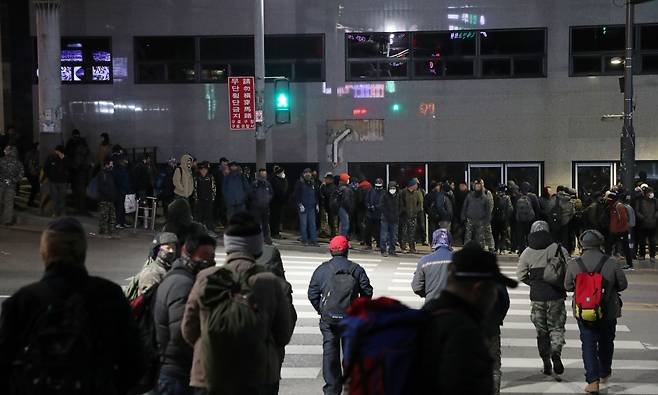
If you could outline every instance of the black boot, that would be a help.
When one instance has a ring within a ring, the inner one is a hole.
[[[561,357],[559,352],[553,352],[551,356],[551,359],[553,363],[554,370],[556,374],[560,375],[564,373],[564,368],[563,364],[561,360]]]
[[[543,362],[543,368],[542,373],[546,375],[551,375],[553,369],[550,356],[550,339],[546,336],[537,336],[537,342],[538,350]]]

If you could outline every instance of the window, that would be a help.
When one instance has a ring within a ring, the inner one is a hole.
[[[474,31],[476,30],[381,33],[346,33],[346,74],[348,80],[443,79],[468,78],[506,78],[545,77],[546,29],[542,28],[529,29],[499,30]]]
[[[254,75],[254,36],[206,36],[202,37],[135,37],[136,71],[136,82],[226,82],[229,76],[242,75]],[[324,81],[324,36],[317,35],[274,35],[265,37],[266,76],[283,76],[297,82]]]
[[[81,84],[90,83],[111,84],[113,80],[111,40],[109,37],[61,37],[60,68],[61,81],[65,84]],[[34,82],[38,83],[38,58],[36,39],[34,39],[34,58],[36,61],[34,68]]]
[[[619,75],[623,74],[624,64],[619,62],[619,58],[624,59],[625,39],[625,25],[614,25],[610,26],[593,26],[571,27],[570,58],[570,76]],[[647,74],[658,73],[655,62],[658,55],[658,24],[639,24],[634,32],[634,57],[638,60],[634,61],[634,73],[643,73]]]

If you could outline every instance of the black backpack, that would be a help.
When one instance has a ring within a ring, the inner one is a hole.
[[[323,293],[320,306],[321,318],[324,322],[331,324],[336,324],[342,320],[346,315],[346,311],[354,298],[354,290],[358,281],[353,277],[358,265],[352,263],[352,265],[348,270],[337,268],[333,263],[329,263],[332,272]]]
[[[549,227],[551,232],[556,232],[560,230],[561,224],[561,209],[559,199],[556,195],[555,197],[555,203],[549,212],[547,216]]]
[[[29,333],[26,345],[13,364],[12,387],[16,394],[27,395],[92,395],[103,393],[112,385],[110,366],[105,369],[96,367],[98,361],[102,359],[92,337],[94,332],[85,295],[76,292],[65,299],[58,297],[46,284],[42,298],[49,301],[46,308],[36,320]],[[110,376],[106,381],[101,380],[103,374]]]
[[[342,203],[343,193],[339,187],[337,187],[331,194],[329,198],[329,207],[332,212],[337,212],[341,206]]]

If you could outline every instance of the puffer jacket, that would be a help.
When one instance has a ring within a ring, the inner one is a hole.
[[[240,170],[235,170],[224,177],[222,189],[226,204],[232,206],[239,206],[247,203],[250,192],[250,186],[247,180]]]
[[[187,263],[190,258],[182,257],[175,261],[170,271],[160,284],[157,290],[154,311],[154,319],[157,339],[162,357],[161,371],[171,376],[184,380],[188,379],[192,365],[193,349],[182,337],[181,327],[186,303],[195,281],[195,275]]]
[[[1,158],[0,159],[0,185],[8,185],[13,188],[18,184],[23,177],[24,173],[24,168],[22,163],[18,159],[18,152],[15,147],[11,147],[8,151],[7,155]]]
[[[452,258],[452,250],[446,246],[441,246],[432,253],[421,258],[417,265],[411,285],[414,292],[421,297],[425,297],[427,301],[437,298],[446,286],[448,275],[448,267]]]
[[[174,193],[179,196],[186,198],[188,198],[194,193],[194,179],[191,168],[193,159],[189,154],[183,154],[180,161],[180,166],[175,169],[172,179],[174,186]]]
[[[285,354],[285,346],[289,343],[292,336],[295,324],[295,309],[287,296],[288,290],[288,284],[282,279],[270,272],[260,272],[249,277],[248,282],[252,289],[251,302],[258,306],[258,315],[263,326],[269,329],[272,342],[267,342],[268,359],[264,361],[254,361],[254,363],[262,363],[268,367],[265,377],[235,377],[243,383],[250,383],[256,386],[277,383],[280,379],[280,372]],[[194,346],[194,363],[192,367],[190,383],[193,387],[206,388],[205,375],[202,363],[204,356],[201,341],[201,328],[207,325],[210,311],[203,306],[200,300],[208,282],[208,277],[218,271],[219,267],[211,267],[200,272],[187,300],[182,327],[182,335],[189,344]],[[254,257],[244,252],[233,252],[226,257],[225,267],[236,273],[244,273],[257,264]],[[225,358],[232,358],[229,354]],[[259,369],[248,369],[252,371]]]
[[[637,220],[637,225],[642,229],[652,229],[656,228],[658,213],[658,202],[655,198],[643,197],[637,201],[635,212]]]
[[[482,194],[474,191],[470,192],[465,201],[463,206],[461,216],[463,222],[469,219],[474,222],[485,224],[491,222],[491,218],[493,210],[493,195],[490,199],[487,195],[491,195],[490,191],[483,190]]]
[[[379,208],[381,212],[381,218],[382,222],[386,222],[389,224],[398,224],[400,219],[401,205],[400,193],[396,192],[393,196],[388,192],[384,192],[382,196],[379,204]]]
[[[423,193],[419,190],[411,191],[407,188],[405,188],[399,193],[401,202],[401,215],[408,218],[415,218],[424,211],[424,197]]]
[[[528,237],[528,246],[521,254],[517,268],[517,278],[523,282],[530,286],[530,301],[547,301],[565,299],[566,295],[565,291],[548,283],[543,280],[543,276],[544,270],[550,258],[554,257],[557,251],[558,244],[554,243],[548,230],[531,233]],[[567,260],[568,252],[562,246],[562,254]]]
[[[565,192],[561,191],[557,193],[556,198],[560,208],[561,221],[561,225],[564,226],[568,225],[571,221],[575,214],[575,208],[571,197],[572,196]]]

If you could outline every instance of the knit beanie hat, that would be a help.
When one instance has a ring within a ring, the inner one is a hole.
[[[530,234],[542,231],[546,231],[548,232],[550,228],[549,227],[548,223],[545,221],[540,221],[535,221],[532,225],[530,230]]]
[[[605,239],[603,235],[597,230],[590,229],[585,231],[581,234],[580,238],[583,249],[596,249],[600,248],[603,243]]]
[[[261,228],[252,215],[248,213],[240,213],[233,216],[230,221],[226,231],[223,236],[225,249],[227,254],[235,252],[245,252],[257,258],[262,255],[264,239]]]
[[[80,266],[84,266],[86,255],[87,246],[85,230],[77,219],[70,217],[63,217],[50,223],[43,232],[41,237],[40,252],[43,262],[48,266],[54,263],[60,263]]]

